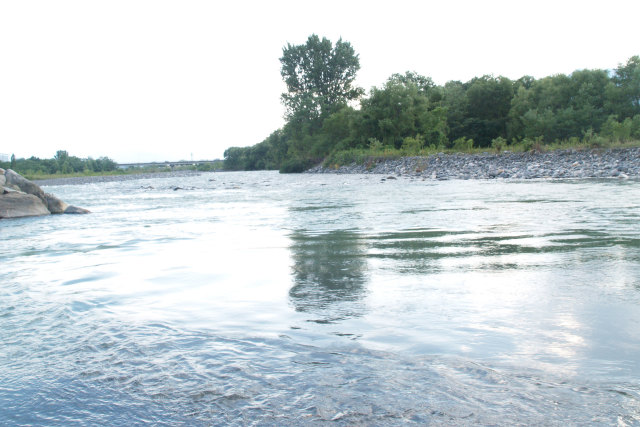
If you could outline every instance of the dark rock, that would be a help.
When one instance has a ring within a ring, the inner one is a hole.
[[[65,209],[64,213],[67,214],[85,214],[90,213],[90,211],[86,209],[77,207],[75,206],[69,206]]]
[[[41,199],[34,195],[15,191],[3,194],[0,198],[0,218],[14,218],[34,216],[49,215],[49,211]]]

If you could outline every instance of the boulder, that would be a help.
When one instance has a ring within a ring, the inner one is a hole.
[[[0,198],[0,218],[13,218],[33,216],[49,215],[50,213],[46,206],[38,197],[33,195],[15,191],[3,194]]]
[[[45,192],[45,196],[47,208],[52,214],[61,214],[65,212],[69,205],[51,194]]]
[[[84,214],[90,212],[85,209],[69,205],[51,194],[46,193],[36,184],[22,177],[11,169],[5,170],[0,168],[0,219],[5,218],[13,218],[54,214]]]
[[[11,169],[7,169],[4,174],[6,181],[6,185],[23,192],[29,194],[34,195],[39,198],[45,203],[46,203],[45,195],[42,189],[37,185],[21,176]]]

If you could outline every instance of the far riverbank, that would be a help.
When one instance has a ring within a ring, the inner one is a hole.
[[[305,173],[374,174],[419,177],[427,179],[447,180],[452,179],[532,179],[553,178],[557,179],[568,178],[640,178],[640,147],[628,148],[601,150],[560,150],[538,153],[534,152],[516,153],[509,152],[472,154],[447,154],[441,153],[427,157],[405,157],[390,159],[375,159],[365,164],[353,164],[337,168],[329,168],[321,165],[310,169]]]
[[[111,182],[117,182],[141,179],[148,179],[168,177],[184,177],[198,175],[202,173],[198,171],[177,171],[173,172],[162,172],[146,173],[132,174],[110,175],[81,176],[77,177],[64,177],[39,180],[34,180],[32,181],[40,186],[63,185],[79,185],[92,183]]]

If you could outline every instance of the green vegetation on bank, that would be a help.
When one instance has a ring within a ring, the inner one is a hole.
[[[330,153],[321,164],[325,167],[336,169],[341,166],[352,164],[364,164],[372,166],[379,161],[404,157],[420,156],[425,157],[442,153],[449,154],[461,153],[468,154],[514,152],[543,152],[557,150],[568,150],[607,149],[640,147],[640,139],[621,142],[596,136],[590,140],[587,136],[581,140],[575,139],[547,144],[542,143],[539,137],[533,140],[526,138],[520,142],[507,145],[505,139],[497,138],[490,148],[473,147],[468,139],[465,145],[451,148],[433,147],[423,147],[419,149],[374,148],[341,150]]]
[[[26,178],[31,180],[66,177],[109,175],[119,174],[122,172],[117,169],[117,163],[108,157],[101,157],[97,159],[90,158],[84,159],[74,156],[69,155],[68,151],[59,150],[53,158],[47,159],[41,159],[36,157],[24,158],[17,158],[12,154],[10,162],[0,162],[0,167],[6,169],[12,169]]]
[[[101,157],[97,159],[90,158],[84,159],[69,155],[67,151],[59,150],[52,159],[42,159],[35,157],[17,159],[12,154],[10,162],[0,162],[0,167],[6,169],[12,169],[28,179],[33,180],[68,177],[97,176],[154,173],[183,170],[202,171],[223,170],[223,160],[210,163],[199,163],[192,165],[184,165],[171,168],[161,164],[153,166],[139,167],[133,167],[125,169],[119,169],[117,163],[108,157]]]
[[[66,175],[92,173],[101,174],[117,170],[117,163],[108,157],[101,157],[97,159],[90,158],[84,159],[74,156],[69,155],[68,151],[58,150],[53,158],[49,159],[42,159],[35,157],[16,159],[15,155],[12,155],[10,162],[0,162],[0,167],[7,169],[10,168],[24,176],[32,175]]]
[[[496,150],[522,151],[560,148],[605,147],[639,145],[640,137],[640,56],[634,56],[613,70],[577,70],[569,75],[559,74],[539,79],[528,76],[515,80],[485,75],[465,82],[450,81],[440,87],[429,78],[412,72],[391,75],[381,87],[374,87],[367,93],[353,85],[360,59],[349,43],[339,40],[334,46],[331,41],[312,34],[304,45],[287,45],[283,49],[281,73],[288,89],[281,97],[286,110],[286,124],[258,144],[248,147],[230,147],[225,152],[225,170],[279,169],[283,172],[300,172],[315,164],[338,165],[374,158],[408,155],[426,155],[438,152],[466,152]]]

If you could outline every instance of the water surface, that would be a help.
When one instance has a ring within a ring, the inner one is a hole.
[[[64,200],[91,210],[92,214],[6,220],[0,223],[2,282],[0,300],[0,421],[2,425],[261,424],[497,424],[640,425],[640,192],[637,181],[456,181],[386,180],[370,175],[283,175],[268,173],[220,173],[45,188]]]

